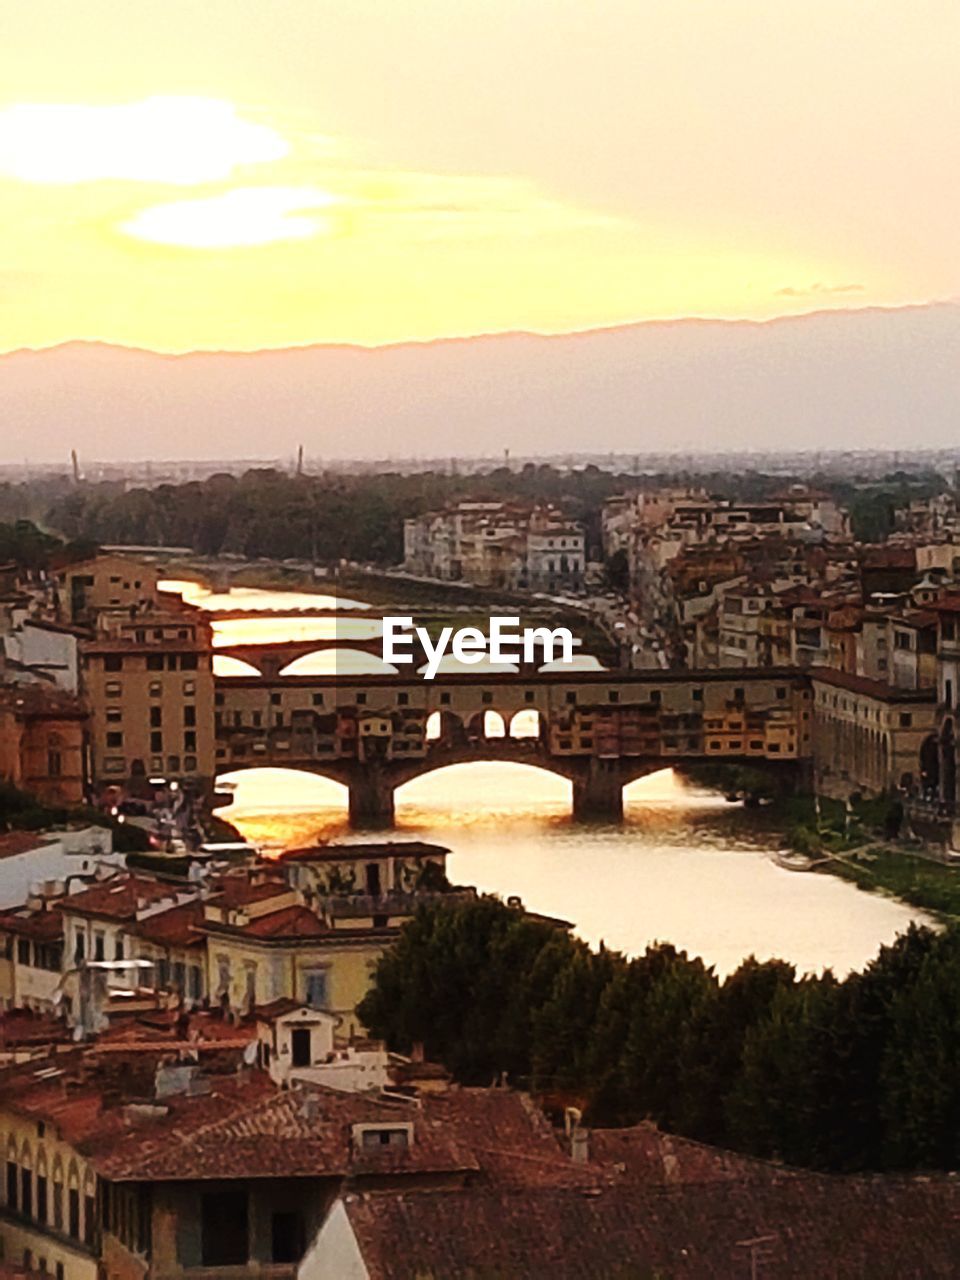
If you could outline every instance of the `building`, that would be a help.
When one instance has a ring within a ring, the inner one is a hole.
[[[90,559],[60,567],[56,572],[60,620],[76,625],[95,626],[100,623],[102,615],[114,613],[132,617],[154,612],[158,606],[158,571],[152,566],[118,553],[99,554]]]
[[[932,688],[916,690],[903,689],[844,672],[823,668],[812,671],[814,730],[813,740],[815,781],[818,793],[845,798],[856,792],[872,795],[919,790],[922,784],[921,752],[935,725],[936,695]]]
[[[122,622],[83,645],[83,680],[91,711],[90,738],[90,771],[95,787],[137,788],[152,776],[175,782],[200,793],[211,789],[215,772],[213,651],[211,623],[198,611],[185,609],[181,612],[142,614]]]
[[[525,588],[543,590],[578,589],[584,580],[586,553],[583,528],[552,506],[532,506],[518,503],[466,502],[404,521],[404,566],[408,572],[443,580],[464,581],[491,588],[508,589]]]
[[[53,806],[78,806],[85,799],[85,732],[88,720],[86,706],[74,696],[35,684],[20,685],[0,685],[0,779],[30,793],[43,803]]]

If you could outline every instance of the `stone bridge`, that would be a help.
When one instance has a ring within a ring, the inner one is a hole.
[[[571,780],[574,812],[578,819],[618,820],[622,815],[622,786],[660,768],[707,762],[747,765],[774,774],[784,786],[792,786],[809,765],[812,752],[811,691],[808,676],[792,668],[759,671],[518,673],[503,675],[486,671],[441,675],[431,682],[407,675],[244,677],[218,677],[216,697],[217,773],[267,766],[306,770],[345,784],[349,791],[351,821],[357,825],[389,825],[393,820],[395,788],[416,777],[456,763],[498,760],[530,764]]]

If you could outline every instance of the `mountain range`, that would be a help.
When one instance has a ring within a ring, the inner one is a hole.
[[[479,455],[561,455],[565,453],[829,449],[898,449],[960,445],[960,304],[948,302],[904,307],[825,311],[761,322],[694,319],[634,324],[556,336],[515,333],[367,348],[330,344],[250,352],[193,352],[171,355],[89,341],[0,355],[0,463],[67,461],[72,447],[84,458],[111,460],[290,457],[301,442],[309,459],[445,457]]]

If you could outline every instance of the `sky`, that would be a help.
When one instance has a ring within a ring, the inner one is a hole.
[[[88,338],[167,351],[276,347],[325,342],[376,344],[522,329],[555,332],[690,315],[756,319],[834,307],[891,306],[960,296],[960,175],[955,142],[960,124],[960,5],[950,0],[473,0],[4,0],[0,44],[0,351]]]

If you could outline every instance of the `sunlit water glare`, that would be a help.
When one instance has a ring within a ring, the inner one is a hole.
[[[888,899],[866,894],[832,876],[784,871],[769,858],[779,841],[763,819],[662,771],[629,786],[623,827],[585,827],[570,821],[570,783],[539,770],[506,762],[456,765],[415,780],[397,791],[396,837],[433,840],[454,850],[448,864],[451,879],[506,897],[517,893],[528,907],[571,921],[579,936],[635,955],[657,939],[702,956],[722,974],[733,970],[748,954],[789,959],[803,972],[832,968],[841,974],[864,963],[922,913]],[[274,850],[327,839],[359,839],[345,823],[346,790],[327,780],[283,770],[253,770],[221,779],[234,787],[234,805],[222,811],[252,841]]]

